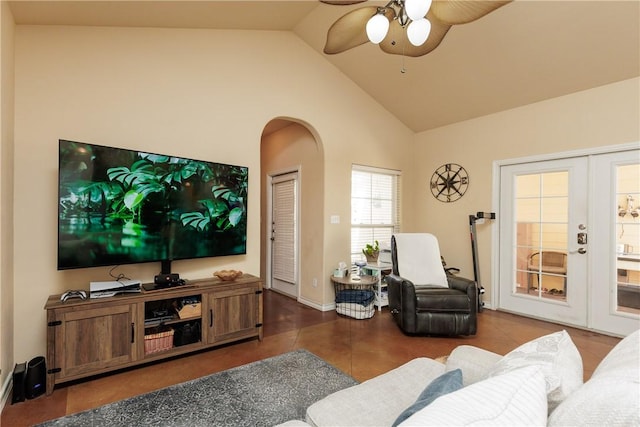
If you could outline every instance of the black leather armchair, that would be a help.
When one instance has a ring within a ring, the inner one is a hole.
[[[386,277],[391,314],[401,329],[407,334],[426,335],[475,335],[477,330],[477,287],[474,281],[444,273],[437,240],[433,235],[425,233],[406,233],[393,235],[391,245],[391,252],[393,265],[392,273]]]

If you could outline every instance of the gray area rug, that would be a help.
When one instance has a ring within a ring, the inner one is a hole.
[[[293,419],[304,420],[306,408],[315,402],[336,391],[357,384],[356,380],[306,350],[298,350],[245,365],[197,379],[47,422],[40,426],[109,426],[271,426]]]

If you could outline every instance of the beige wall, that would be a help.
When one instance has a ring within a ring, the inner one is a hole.
[[[13,241],[13,185],[14,115],[14,35],[15,27],[12,14],[6,2],[1,2],[0,7],[0,119],[0,230],[0,376],[0,408],[5,382],[9,379],[9,374],[13,368],[14,334]]]
[[[299,232],[299,254],[300,260],[299,283],[300,289],[299,296],[301,300],[312,302],[318,305],[326,302],[324,292],[327,288],[319,285],[324,282],[323,259],[323,246],[318,243],[323,241],[324,226],[322,206],[324,194],[324,163],[322,146],[307,128],[297,122],[262,138],[261,187],[261,234],[262,238],[261,275],[266,281],[266,253],[270,243],[267,205],[267,187],[269,183],[267,176],[295,170],[299,171]]]
[[[479,211],[492,211],[492,167],[493,161],[640,141],[640,77],[558,98],[416,134],[415,168],[417,185],[409,192],[415,195],[413,208],[404,210],[412,213],[407,223],[409,231],[421,230],[435,233],[439,237],[443,255],[450,266],[459,266],[462,276],[473,277],[473,270],[469,236],[468,216]],[[447,204],[436,201],[430,194],[428,183],[432,173],[439,165],[450,162],[459,163],[467,169],[470,179],[468,191],[460,201]],[[490,300],[492,237],[491,232],[498,224],[489,222],[477,227],[481,277],[481,282],[487,290],[485,301]]]
[[[172,263],[175,270],[187,278],[204,277],[221,268],[234,268],[260,275],[260,157],[261,135],[265,125],[275,117],[290,117],[308,123],[324,150],[324,162],[330,173],[325,173],[323,186],[330,189],[318,209],[324,223],[324,233],[318,245],[322,252],[322,261],[313,274],[319,275],[319,293],[309,293],[318,305],[327,302],[330,269],[349,254],[349,181],[352,161],[397,169],[408,169],[413,134],[317,53],[289,32],[275,32],[77,27],[16,26],[15,212],[19,212],[15,222],[15,324],[20,326],[21,339],[15,341],[15,360],[23,360],[45,353],[45,315],[43,307],[48,295],[75,288],[88,289],[89,281],[108,280],[108,268],[56,272],[57,140],[62,138],[249,166],[248,255]],[[151,280],[161,267],[157,264],[121,266],[117,271],[145,281]],[[329,214],[341,214],[342,223],[329,226]]]
[[[318,208],[322,217],[321,264],[310,273],[321,275],[318,291],[302,290],[318,304],[331,303],[329,274],[338,262],[349,258],[350,178],[352,163],[403,170],[403,231],[431,231],[440,236],[442,251],[450,266],[460,266],[464,275],[472,275],[467,216],[479,210],[491,210],[492,163],[496,160],[639,140],[638,78],[414,135],[318,54],[290,33],[204,30],[17,26],[15,30],[15,173],[6,172],[5,142],[11,142],[11,117],[2,112],[2,270],[2,367],[40,355],[45,351],[45,317],[43,307],[48,295],[72,288],[87,289],[89,280],[107,280],[108,268],[57,272],[56,266],[57,139],[63,138],[244,165],[250,168],[248,255],[174,263],[174,269],[187,278],[207,276],[219,268],[234,268],[260,275],[260,209],[260,185],[262,173],[260,165],[261,133],[272,118],[289,117],[306,123],[323,152],[323,200]],[[438,202],[431,195],[427,184],[434,169],[446,162],[458,162],[468,169],[472,181],[466,196],[451,205]],[[478,226],[483,283],[490,283],[491,230],[495,224]],[[147,281],[160,269],[157,264],[119,267],[118,272]],[[5,245],[6,223],[15,211],[14,248]],[[6,78],[5,43],[10,40],[2,13],[2,79]],[[5,202],[7,180],[15,182],[13,211]],[[13,319],[5,320],[6,297],[12,293]],[[13,353],[4,345],[7,338],[10,345],[14,331],[21,336],[13,341]],[[330,215],[339,215],[340,224],[329,224]]]

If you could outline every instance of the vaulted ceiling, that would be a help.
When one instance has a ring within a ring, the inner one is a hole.
[[[292,31],[340,70],[412,130],[418,132],[627,79],[640,76],[640,1],[517,0],[474,22],[453,27],[438,48],[425,56],[413,58],[385,54],[376,46],[369,43],[336,55],[325,55],[323,51],[327,31],[334,21],[347,12],[364,5],[332,6],[313,0],[294,1],[217,1],[211,0],[189,1],[27,1],[9,1],[17,25],[79,25],[235,29]],[[370,1],[365,4],[383,5],[387,2]]]

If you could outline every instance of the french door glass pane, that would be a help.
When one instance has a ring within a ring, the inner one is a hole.
[[[640,164],[617,165],[616,174],[616,197],[617,203],[616,242],[617,304],[617,311],[639,314],[640,310],[640,211],[638,207],[640,200]]]
[[[566,295],[568,211],[568,171],[517,175],[515,182],[515,216],[517,234],[516,239],[516,283],[514,292],[538,298],[566,300]]]

